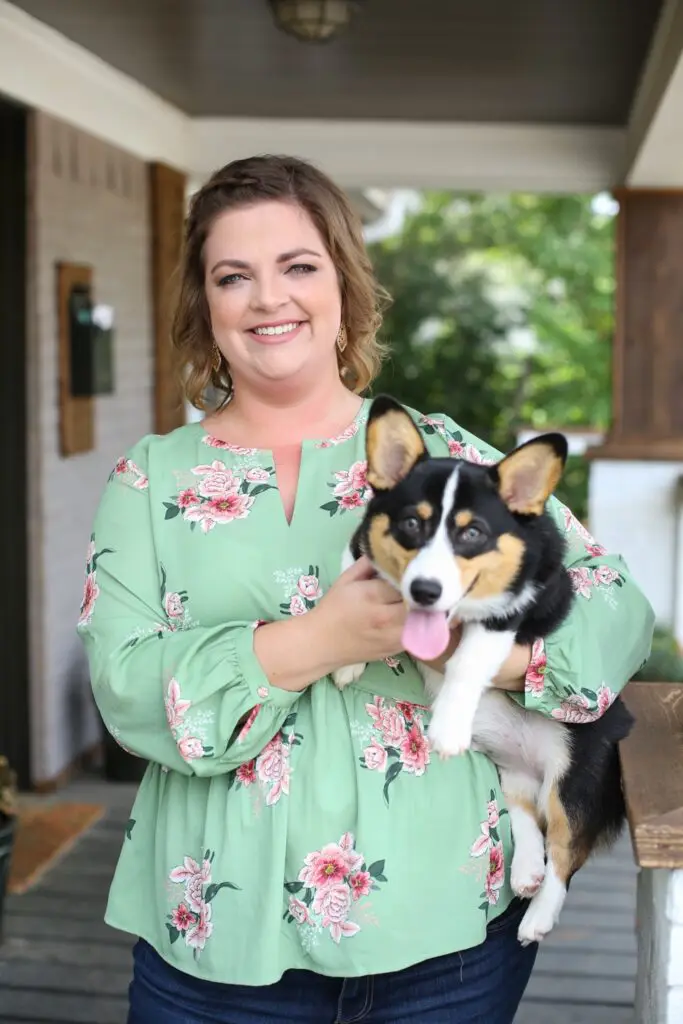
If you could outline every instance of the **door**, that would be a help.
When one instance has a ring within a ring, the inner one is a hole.
[[[0,378],[0,488],[2,494],[0,512],[0,753],[8,757],[23,787],[30,783],[28,633],[27,498],[26,347],[27,257],[27,111],[0,98],[0,351],[2,355]]]

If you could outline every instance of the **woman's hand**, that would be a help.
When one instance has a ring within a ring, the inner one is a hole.
[[[401,636],[407,613],[401,594],[387,582],[378,578],[369,560],[363,556],[339,577],[314,609],[307,615],[312,631],[316,632],[316,643],[323,642],[335,669],[346,665],[376,661],[398,653],[402,650]]]

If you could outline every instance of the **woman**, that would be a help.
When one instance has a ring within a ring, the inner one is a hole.
[[[129,1024],[364,1021],[391,1024],[510,1024],[536,958],[536,947],[522,948],[515,935],[524,906],[509,888],[510,830],[494,765],[480,754],[443,761],[431,756],[424,735],[429,716],[418,672],[399,644],[405,612],[398,594],[361,563],[339,576],[340,556],[365,503],[364,426],[369,403],[361,397],[379,366],[379,297],[357,220],[343,194],[320,172],[296,159],[267,157],[238,161],[218,171],[194,198],[189,216],[174,337],[190,400],[199,407],[210,384],[228,399],[201,422],[142,440],[115,466],[96,517],[79,628],[89,656],[94,694],[107,727],[123,746],[150,762],[134,807],[110,895],[106,921],[138,937]],[[550,508],[568,534],[569,557],[578,593],[570,618],[544,646],[513,651],[497,682],[542,713],[574,721],[598,716],[648,654],[653,613],[618,555],[606,555],[559,502]],[[432,453],[485,460],[496,453],[447,418],[415,415]],[[334,669],[357,661],[370,663],[361,680],[340,693],[328,678]]]

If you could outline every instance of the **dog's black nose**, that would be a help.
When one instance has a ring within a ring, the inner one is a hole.
[[[410,587],[410,592],[413,599],[420,605],[425,606],[429,606],[435,603],[441,595],[442,591],[442,585],[438,580],[425,578],[417,578],[412,583]]]

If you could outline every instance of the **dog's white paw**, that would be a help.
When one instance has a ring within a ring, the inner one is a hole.
[[[533,899],[520,924],[518,931],[518,940],[524,946],[542,941],[553,928],[556,923],[556,916],[555,909],[548,901],[544,901],[541,892]]]
[[[460,718],[455,718],[449,715],[439,714],[434,714],[428,729],[427,736],[430,747],[440,758],[444,759],[463,754],[472,747],[472,727]]]
[[[332,677],[333,681],[338,688],[342,689],[346,686],[360,679],[366,667],[366,663],[358,663],[351,665],[342,667],[332,673]]]
[[[536,851],[527,851],[521,852],[516,849],[512,859],[510,883],[514,893],[521,898],[529,899],[538,893],[545,878],[545,862],[542,850],[539,857]]]

